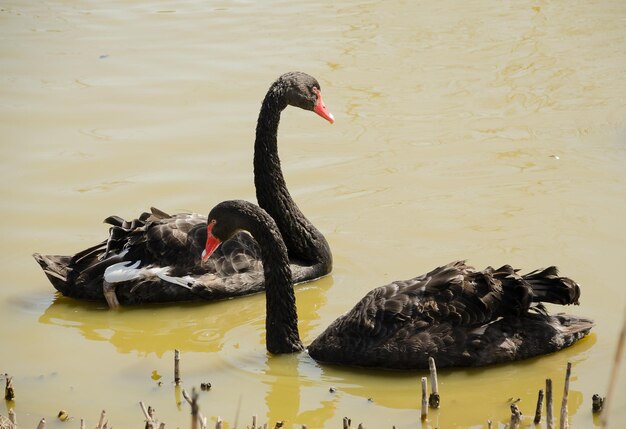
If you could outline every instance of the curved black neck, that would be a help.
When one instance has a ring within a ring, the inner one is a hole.
[[[281,112],[286,108],[287,103],[284,99],[284,88],[275,83],[268,92],[263,102],[257,123],[254,158],[254,170],[255,184],[258,204],[268,212],[276,222],[287,247],[289,256],[292,261],[309,267],[313,271],[308,274],[309,280],[330,273],[332,266],[332,258],[328,244],[325,238],[302,213],[293,200],[287,188],[281,168],[277,145],[277,135]]]
[[[253,236],[259,245],[264,269],[266,296],[266,346],[268,351],[275,354],[290,353],[302,351],[304,347],[299,336],[297,311],[291,271],[289,264],[287,249],[272,218],[257,207],[252,205],[252,213],[249,218],[250,223],[245,227]]]

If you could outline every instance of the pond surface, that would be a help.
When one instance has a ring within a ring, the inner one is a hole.
[[[92,428],[105,408],[112,427],[139,427],[143,420],[138,401],[151,405],[168,428],[189,427],[189,408],[173,384],[173,349],[181,350],[183,387],[188,391],[209,381],[213,389],[200,395],[200,410],[213,421],[220,415],[230,428],[246,426],[256,414],[260,422],[284,420],[286,428],[340,428],[345,415],[369,428],[484,428],[489,418],[503,427],[513,397],[526,416],[533,415],[536,395],[548,376],[553,379],[558,411],[567,361],[573,362],[569,414],[572,428],[596,427],[600,422],[591,415],[591,395],[606,393],[626,300],[623,273],[626,245],[626,1],[577,2],[405,1],[334,2],[248,1],[135,2],[5,1],[0,7],[0,112],[2,203],[0,270],[0,372],[13,375],[17,399],[0,406],[2,416],[15,407],[21,427],[34,427],[43,416],[51,428],[78,427],[80,417]],[[333,126],[304,111],[289,108],[283,115],[278,139],[288,188],[305,214],[326,235],[335,256],[332,276],[296,288],[301,334],[307,343],[372,288],[395,280],[410,278],[455,259],[466,259],[477,268],[508,263],[527,271],[553,264],[582,285],[581,305],[565,311],[595,319],[592,335],[563,352],[527,361],[477,370],[450,370],[439,373],[442,408],[420,424],[420,378],[426,374],[354,370],[317,364],[306,355],[270,356],[264,351],[264,295],[214,303],[126,308],[114,313],[99,305],[58,297],[31,256],[32,252],[71,254],[106,238],[108,231],[102,220],[112,214],[132,219],[153,205],[167,212],[190,211],[207,213],[216,202],[235,198],[255,200],[252,173],[252,144],[260,101],[274,78],[293,69],[317,76],[336,122]],[[626,419],[626,369],[622,368],[611,412],[613,427]],[[62,408],[77,420],[68,424],[55,420]]]

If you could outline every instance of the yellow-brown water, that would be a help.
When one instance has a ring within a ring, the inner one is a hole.
[[[566,2],[522,1],[292,2],[285,1],[99,2],[21,1],[0,4],[0,110],[2,199],[0,313],[0,371],[13,375],[17,398],[0,409],[15,408],[22,427],[33,427],[44,416],[50,427],[78,427],[54,421],[60,408],[94,426],[101,410],[106,409],[113,427],[137,427],[143,420],[138,401],[152,405],[168,427],[189,427],[189,409],[173,385],[173,349],[181,349],[183,386],[187,390],[209,381],[213,389],[200,395],[201,412],[215,420],[218,415],[241,428],[256,414],[261,422],[286,420],[285,427],[338,428],[344,415],[370,428],[485,427],[487,419],[506,422],[509,398],[521,398],[520,407],[527,416],[533,414],[537,390],[552,377],[559,405],[567,360],[573,362],[569,415],[572,428],[589,428],[599,423],[591,414],[591,395],[606,391],[626,298],[622,272],[626,250],[626,2],[620,1]],[[280,73],[292,70],[306,71],[320,80],[326,103],[338,119],[333,127],[305,111],[291,109],[284,112],[278,139],[287,182],[300,207],[328,238],[336,261],[333,275],[297,289],[301,335],[308,342],[373,287],[417,275],[453,259],[464,258],[477,267],[507,263],[528,270],[553,264],[583,285],[581,306],[566,311],[596,319],[593,335],[563,352],[519,363],[476,370],[450,370],[439,374],[443,405],[425,424],[419,423],[420,374],[353,370],[315,364],[307,355],[271,357],[264,350],[264,297],[260,295],[210,304],[123,309],[119,312],[57,296],[30,254],[35,251],[68,255],[106,238],[107,228],[100,222],[111,213],[132,219],[152,205],[169,212],[188,210],[205,213],[218,201],[235,198],[253,200],[252,147],[256,117],[266,88]],[[613,428],[626,419],[625,376],[622,370],[612,408]]]

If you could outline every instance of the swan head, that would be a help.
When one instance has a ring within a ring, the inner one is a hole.
[[[334,121],[334,117],[325,104],[322,97],[320,84],[314,77],[302,72],[291,72],[281,75],[275,83],[276,86],[281,89],[287,104],[314,112],[332,124]]]
[[[272,218],[261,208],[249,202],[241,200],[231,200],[219,203],[212,209],[208,216],[207,223],[207,237],[205,248],[202,253],[202,261],[206,261],[219,247],[221,243],[231,238],[240,231],[246,231],[254,235],[252,231],[258,231],[261,225],[262,225],[276,233],[278,230]]]

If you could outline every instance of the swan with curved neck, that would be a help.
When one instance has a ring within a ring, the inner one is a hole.
[[[432,356],[440,367],[461,366],[480,366],[523,359],[557,351],[574,343],[586,335],[594,324],[588,319],[565,314],[549,315],[543,306],[544,302],[564,305],[577,304],[580,293],[579,285],[571,279],[559,276],[555,266],[520,276],[511,266],[477,271],[460,261],[456,261],[409,280],[395,282],[372,290],[349,311],[337,319],[308,346],[309,355],[317,361],[338,364],[396,369],[419,369],[428,367],[428,357]],[[274,354],[304,351],[304,347],[298,332],[296,303],[289,263],[287,247],[273,218],[261,208],[245,201],[226,201],[215,206],[208,215],[207,240],[203,255],[206,259],[225,241],[241,230],[248,231],[259,243],[266,281],[266,348]]]
[[[64,295],[80,299],[107,300],[110,306],[155,302],[220,299],[258,292],[265,287],[258,246],[247,234],[236,235],[210,260],[202,262],[199,254],[206,241],[206,217],[196,214],[183,213],[171,216],[155,208],[130,222],[115,216],[105,219],[111,226],[108,239],[73,256],[33,255],[54,287]],[[310,75],[299,72],[290,72],[282,75],[272,84],[263,100],[257,123],[254,151],[254,175],[259,204],[274,216],[282,236],[287,245],[294,281],[298,283],[315,279],[328,274],[332,268],[332,256],[326,239],[301,212],[289,193],[281,170],[277,144],[277,135],[281,112],[289,105],[313,112],[333,124],[334,119],[324,103],[318,81]]]
[[[303,79],[299,73],[287,73],[271,86],[262,104],[257,125],[254,156],[254,179],[258,204],[266,210],[275,220],[288,249],[290,260],[299,262],[309,269],[295,274],[295,278],[316,278],[329,273],[332,267],[332,261],[330,249],[325,238],[303,214],[293,200],[288,190],[282,173],[277,146],[277,132],[281,112],[289,104],[305,109],[309,108],[308,100],[303,100],[300,94],[311,93],[317,97],[313,110],[332,124],[335,118],[328,111],[323,101],[318,82]]]

